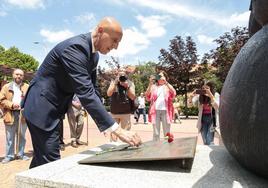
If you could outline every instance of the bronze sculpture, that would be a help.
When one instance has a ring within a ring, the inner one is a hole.
[[[224,144],[231,155],[242,165],[248,169],[264,177],[268,178],[268,109],[268,36],[268,0],[252,0],[252,13],[250,18],[249,29],[250,35],[252,36],[240,51],[235,59],[226,79],[221,93],[220,118],[221,132]]]

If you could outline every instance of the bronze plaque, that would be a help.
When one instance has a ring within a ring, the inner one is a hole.
[[[187,138],[180,138],[174,139],[174,141],[170,143],[167,142],[167,140],[162,140],[157,142],[151,141],[143,143],[140,147],[129,147],[125,144],[119,146],[109,145],[104,145],[100,147],[104,150],[100,152],[92,152],[96,154],[95,155],[79,161],[80,164],[86,164],[109,163],[119,162],[134,161],[148,161],[171,160],[182,160],[182,167],[188,168],[191,167],[193,159],[195,155],[196,145],[197,141],[197,137],[191,137]],[[82,152],[85,154],[88,152]]]

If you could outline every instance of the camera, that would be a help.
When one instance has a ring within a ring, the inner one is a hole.
[[[162,75],[158,74],[155,76],[155,80],[157,81],[160,80],[161,76]]]
[[[122,75],[122,76],[119,77],[119,81],[121,82],[125,82],[128,78],[127,77]]]
[[[202,89],[197,89],[196,91],[196,95],[197,94],[203,95],[206,94],[206,90]]]

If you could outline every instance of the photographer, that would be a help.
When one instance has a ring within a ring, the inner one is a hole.
[[[111,110],[112,116],[118,124],[121,124],[121,128],[128,130],[130,130],[131,126],[130,121],[131,109],[131,105],[132,101],[130,100],[135,100],[136,96],[135,95],[135,87],[133,83],[129,80],[125,70],[121,69],[117,74],[117,77],[113,80],[111,82],[109,87],[107,91],[107,96],[111,97]],[[111,140],[113,141],[117,141],[117,137],[113,134],[111,134]]]
[[[198,106],[199,111],[197,124],[198,132],[201,132],[202,139],[204,144],[207,145],[213,145],[214,143],[214,133],[218,120],[218,113],[220,96],[219,93],[215,92],[214,83],[210,81],[207,81],[202,87],[202,89],[195,90],[190,96],[190,100],[193,104]]]
[[[176,96],[176,92],[174,88],[168,83],[166,79],[167,77],[165,73],[161,71],[158,75],[150,77],[150,82],[145,94],[147,100],[150,101],[150,106],[148,114],[148,119],[153,125],[153,140],[155,141],[159,141],[160,139],[160,124],[162,121],[162,125],[164,136],[169,132],[170,132],[170,125],[173,119],[174,111],[173,103],[172,102],[175,96]]]

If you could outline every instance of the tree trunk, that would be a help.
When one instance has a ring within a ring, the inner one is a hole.
[[[185,95],[185,108],[188,109],[188,100],[187,93],[188,89],[187,91],[187,87],[186,83],[184,87]],[[188,113],[185,114],[187,120],[188,117]]]

